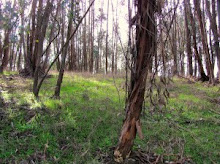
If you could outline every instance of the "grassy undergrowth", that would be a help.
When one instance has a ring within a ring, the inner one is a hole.
[[[1,95],[5,101],[5,105],[0,106],[0,163],[6,163],[30,161],[46,163],[102,163],[101,157],[112,152],[109,149],[117,144],[118,137],[124,116],[124,79],[120,77],[113,78],[100,75],[95,76],[76,73],[67,73],[63,81],[60,100],[52,99],[56,82],[56,74],[51,78],[47,79],[40,93],[40,101],[36,100],[31,92],[32,83],[30,79],[23,79],[15,75],[11,76],[7,72],[7,76],[0,76],[0,85]],[[219,86],[207,86],[201,83],[189,83],[183,79],[174,79],[174,83],[169,86],[170,96],[169,102],[165,108],[159,109],[151,109],[150,105],[146,102],[146,109],[142,119],[142,129],[145,137],[141,141],[138,136],[135,141],[134,149],[140,148],[147,151],[163,155],[168,160],[174,160],[181,155],[190,158],[195,163],[218,163],[220,159],[220,95]]]

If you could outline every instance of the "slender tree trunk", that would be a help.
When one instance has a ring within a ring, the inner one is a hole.
[[[199,54],[199,52],[197,46],[196,31],[196,27],[194,18],[192,12],[190,4],[190,0],[187,0],[187,4],[189,8],[190,20],[190,21],[192,28],[193,44],[194,51],[196,59],[198,63],[199,71],[201,78],[202,81],[206,81],[210,79],[208,78],[210,77],[206,76],[203,66],[202,62],[202,58]]]
[[[13,70],[16,70],[16,63],[19,50],[19,46],[17,44],[16,48],[15,57],[14,56],[13,66]]]
[[[193,76],[193,72],[192,61],[192,57],[191,42],[191,34],[188,21],[188,15],[189,11],[188,7],[187,2],[188,1],[184,0],[184,4],[185,18],[186,35],[186,48],[187,52],[188,66],[188,70],[189,76]]]
[[[214,84],[214,73],[212,68],[212,64],[211,62],[209,50],[207,42],[207,36],[205,32],[205,29],[203,21],[202,14],[200,6],[201,0],[194,0],[194,4],[196,12],[197,17],[199,22],[200,31],[202,40],[203,48],[204,51],[206,56],[207,66],[207,71],[209,72],[210,78],[211,79],[209,79],[212,84]]]
[[[15,46],[15,43],[13,43],[11,48],[10,51],[10,70],[13,71],[13,63],[15,56],[14,58],[15,54],[14,50]]]
[[[51,52],[50,47],[49,47],[46,52],[45,57],[44,63],[42,69],[44,72],[46,69],[48,64],[50,52]],[[51,42],[54,36],[55,26],[56,21],[53,21],[49,37],[49,44]],[[57,6],[56,13],[54,17],[57,18],[59,12],[60,6],[60,4],[61,0],[59,0],[57,4]]]
[[[111,0],[112,12],[112,50],[111,55],[112,53],[111,67],[112,67],[111,70],[112,74],[114,74],[115,70],[114,71],[115,67],[115,63],[114,65],[115,59],[115,31],[114,33],[115,29],[115,25],[116,25],[115,21],[114,8],[112,0]]]
[[[2,60],[2,56],[3,48],[1,38],[1,34],[0,37],[0,63]],[[0,14],[1,14],[1,13],[0,12]]]
[[[38,39],[39,40],[35,43],[34,58],[33,62],[35,70],[34,71],[34,79],[33,88],[33,92],[36,97],[38,97],[39,92],[38,87],[38,82],[40,74],[40,73],[43,74],[39,71],[42,71],[40,65],[41,60],[43,51],[43,46],[44,40],[46,33],[46,31],[48,24],[50,14],[52,11],[52,2],[49,0],[48,0],[44,11],[43,15],[41,15],[42,13],[43,2],[41,1],[39,1],[38,16],[38,20],[36,34],[36,39]]]
[[[115,74],[117,74],[117,68],[118,54],[118,9],[116,6],[116,14],[115,18],[116,16],[115,30],[115,59],[114,64],[115,64],[114,68],[115,70]],[[118,0],[117,1],[116,5],[117,4],[118,7]]]
[[[108,2],[107,7],[107,16],[106,31],[106,46],[105,49],[106,47],[105,56],[105,72],[107,75],[108,71],[108,28],[109,14],[109,0],[108,0],[107,4]]]
[[[214,45],[215,55],[217,56],[217,60],[218,70],[220,70],[220,55],[219,40],[218,41],[219,36],[217,27],[216,16],[216,9],[215,0],[212,0],[212,14],[210,11],[210,4],[209,0],[206,0],[206,8],[207,14],[209,18],[210,24],[211,29],[214,37],[213,36],[214,41]],[[218,71],[218,77],[220,77],[220,71]],[[214,66],[214,63],[213,64]]]
[[[89,65],[90,63],[89,69],[90,73],[93,73],[94,56],[94,15],[95,17],[94,12],[95,12],[94,10],[94,6],[93,4],[93,9],[92,7],[90,18],[91,16],[91,23],[90,30],[91,28],[90,33],[90,45],[91,43],[90,48],[90,61]]]
[[[68,25],[67,38],[66,36],[67,40],[67,46],[64,47],[63,53],[62,55],[60,68],[57,82],[54,95],[55,98],[59,98],[60,96],[60,91],[63,78],[65,66],[65,64],[68,48],[68,44],[69,42],[68,37],[69,39],[71,34],[72,28],[72,16],[69,17]],[[71,2],[71,8],[70,12],[73,12],[74,2]]]
[[[166,72],[167,70],[166,65],[166,61],[164,48],[163,33],[162,26],[162,22],[160,19],[160,26],[159,24],[160,30],[160,45],[161,53],[160,51],[162,60],[163,68],[163,76],[166,76]]]
[[[86,36],[86,24],[87,26],[86,22],[87,24],[86,19],[85,17],[84,22],[83,37],[83,61],[84,71],[88,71],[87,60],[87,51]],[[86,4],[85,5],[85,11],[86,9]],[[86,1],[84,2],[86,3]]]
[[[25,41],[24,27],[23,29],[22,27],[20,35],[21,39],[21,45],[20,45],[23,49],[23,56],[24,62],[24,66],[29,65],[28,62],[27,55],[27,51]],[[20,12],[21,10],[20,14],[21,20],[21,24],[23,25],[25,24],[24,19],[24,13],[25,5],[24,1],[19,1],[20,5]],[[27,39],[28,41],[28,38]]]
[[[155,8],[155,0],[138,0],[137,3],[138,10],[137,12],[140,24],[136,29],[136,38],[137,56],[134,60],[134,72],[131,73],[131,81],[130,92],[126,106],[126,117],[124,121],[119,140],[118,144],[114,152],[114,157],[117,162],[121,162],[129,155],[135,139],[137,131],[141,134],[140,119],[140,115],[142,108],[142,106],[144,99],[145,88],[147,76],[149,68],[149,62],[155,52],[155,35],[152,35],[152,33],[155,34],[155,20],[154,16]]]
[[[20,45],[18,48],[18,55],[17,66],[17,70],[20,70],[21,68],[21,58],[22,54],[21,50],[22,52]]]
[[[77,60],[76,62],[77,58],[76,60],[76,54],[75,43],[74,45],[75,41],[75,39],[74,36],[71,40],[70,51],[69,56],[70,54],[69,63],[69,70],[72,71],[76,71],[77,69],[77,64],[76,66]]]
[[[0,73],[3,73],[4,69],[7,67],[9,60],[9,39],[10,31],[8,28],[5,32],[5,35],[3,49],[3,55],[2,62],[0,66]]]
[[[26,44],[28,45],[27,50],[28,54],[27,52],[27,62],[25,66],[26,69],[24,70],[29,71],[26,73],[32,76],[35,74],[33,74],[34,72],[34,68],[35,70],[33,63],[34,50],[35,42],[36,24],[36,14],[35,14],[37,6],[37,0],[33,0],[32,2],[31,19],[31,29],[29,39],[26,41],[30,44]]]
[[[202,58],[201,53],[200,55],[197,47],[196,29],[195,20],[193,16],[190,4],[190,0],[187,0],[187,4],[189,8],[190,20],[190,21],[192,28],[193,44],[194,51],[195,55],[195,57],[198,63],[199,73],[202,81],[208,81],[209,79],[209,77],[205,74],[202,62]]]

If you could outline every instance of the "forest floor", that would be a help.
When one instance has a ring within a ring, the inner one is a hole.
[[[55,87],[57,74],[54,74],[52,78],[48,78],[42,88],[40,94],[40,101],[36,100],[31,92],[32,86],[32,80],[22,78],[16,74],[8,73],[4,75],[0,75],[0,163],[74,163],[78,164],[107,163],[106,159],[111,158],[114,147],[117,143],[120,131],[125,114],[124,109],[124,80],[123,76],[118,76],[114,78],[110,75],[109,76],[74,73],[67,73],[63,81],[60,100],[56,100],[52,98]],[[219,163],[220,159],[220,86],[210,86],[206,83],[194,82],[190,82],[185,79],[174,78],[172,83],[168,86],[170,95],[167,106],[162,108],[152,108],[149,103],[145,102],[145,109],[141,119],[144,138],[142,141],[137,135],[133,149],[139,152],[149,152],[152,156],[156,156],[158,163],[162,163],[166,161],[180,161],[184,159],[189,159],[193,163]],[[143,156],[151,158],[146,153]]]

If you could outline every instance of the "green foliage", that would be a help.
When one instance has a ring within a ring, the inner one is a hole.
[[[60,101],[52,98],[54,91],[54,87],[56,83],[56,76],[47,80],[43,86],[40,96],[40,101],[36,100],[30,91],[31,87],[31,80],[15,79],[9,81],[2,77],[0,79],[3,89],[2,96],[7,103],[7,107],[0,108],[4,115],[0,127],[0,162],[6,163],[17,162],[24,160],[33,160],[37,163],[43,162],[44,163],[103,163],[100,160],[100,153],[106,154],[111,154],[110,148],[116,145],[124,116],[124,79],[120,78],[104,77],[100,75],[94,76],[69,73],[65,75],[62,85]],[[161,154],[168,160],[176,159],[179,154],[189,157],[196,163],[208,163],[220,161],[219,155],[220,143],[220,126],[219,105],[210,100],[220,97],[218,87],[206,87],[203,83],[188,84],[185,80],[175,79],[175,83],[169,86],[170,94],[169,104],[165,107],[161,109],[151,109],[150,104],[146,102],[146,107],[141,120],[144,140],[140,140],[138,136],[135,141],[134,149],[140,148],[144,150]]]

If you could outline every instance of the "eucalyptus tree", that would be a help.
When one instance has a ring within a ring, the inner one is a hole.
[[[146,82],[150,63],[149,62],[154,54],[156,49],[155,44],[156,40],[155,31],[155,16],[154,16],[156,8],[156,1],[152,0],[139,0],[135,3],[137,3],[137,18],[136,23],[137,21],[136,30],[136,46],[137,52],[135,57],[134,55],[134,64],[131,73],[131,78],[130,89],[126,106],[126,117],[123,123],[119,140],[118,144],[114,152],[114,157],[117,162],[121,162],[129,155],[135,139],[137,131],[142,137],[141,132],[140,115],[142,108],[144,97]]]

